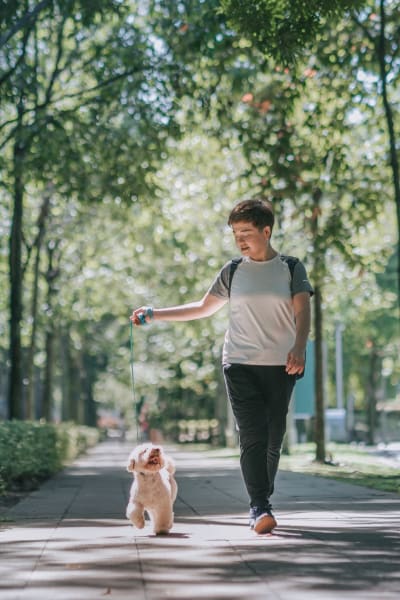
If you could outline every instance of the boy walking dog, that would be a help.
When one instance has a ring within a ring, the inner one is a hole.
[[[274,222],[274,215],[270,204],[262,200],[253,199],[241,202],[234,207],[229,216],[228,223],[232,229],[236,245],[242,256],[225,264],[204,296],[200,301],[167,308],[142,307],[133,311],[131,319],[135,325],[157,320],[172,321],[187,321],[210,316],[228,302],[230,306],[229,321],[224,343],[222,360],[226,389],[239,430],[241,471],[249,497],[250,509],[249,526],[258,534],[268,533],[277,526],[270,502],[279,462],[282,443],[286,427],[286,417],[292,392],[297,378],[302,376],[305,366],[305,351],[310,325],[310,297],[313,291],[302,262],[295,258],[282,255],[270,245]]]

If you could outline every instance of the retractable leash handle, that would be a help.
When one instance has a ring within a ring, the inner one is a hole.
[[[139,320],[141,325],[145,325],[147,324],[146,317],[149,317],[152,321],[154,312],[152,307],[146,307],[144,311],[141,313],[137,315],[138,319]]]

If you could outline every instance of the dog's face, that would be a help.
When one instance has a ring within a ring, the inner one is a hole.
[[[147,443],[137,446],[131,453],[128,460],[127,471],[130,472],[156,472],[164,468],[165,462],[163,450],[160,446],[156,446],[150,443]]]

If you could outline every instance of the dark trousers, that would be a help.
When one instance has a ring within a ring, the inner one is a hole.
[[[224,365],[224,376],[228,395],[239,432],[241,470],[250,501],[250,506],[267,506],[274,489],[274,483],[279,463],[282,442],[286,429],[286,417],[292,392],[295,382],[295,377],[286,373],[284,366],[264,366],[233,364]]]

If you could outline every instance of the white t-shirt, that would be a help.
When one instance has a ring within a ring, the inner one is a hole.
[[[235,363],[257,365],[285,365],[288,353],[294,344],[296,332],[292,296],[297,293],[307,291],[312,295],[313,291],[304,267],[300,261],[296,263],[292,277],[287,263],[278,255],[269,261],[254,261],[247,257],[243,257],[235,272],[231,282],[229,325],[225,337],[222,360],[224,364]],[[222,298],[229,298],[229,275],[231,260],[221,270],[208,291],[213,295]]]

